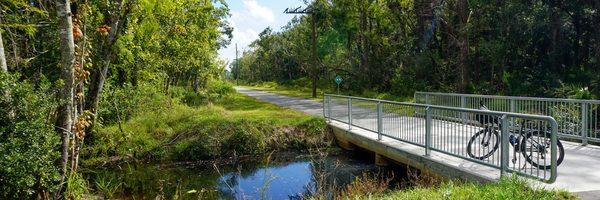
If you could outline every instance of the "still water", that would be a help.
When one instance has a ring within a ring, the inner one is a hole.
[[[353,181],[356,177],[366,174],[376,174],[389,173],[390,169],[385,169],[374,166],[372,161],[358,155],[339,155],[323,157],[315,157],[299,155],[285,155],[267,159],[260,159],[252,161],[242,161],[225,165],[184,163],[173,165],[147,164],[143,165],[127,165],[114,169],[91,170],[85,174],[96,194],[114,199],[155,199],[156,197],[193,199],[301,199],[318,191],[329,195],[333,190],[338,189]]]

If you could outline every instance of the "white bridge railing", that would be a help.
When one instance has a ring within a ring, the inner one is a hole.
[[[600,100],[585,100],[529,97],[503,96],[465,94],[445,93],[423,92],[415,92],[414,97],[415,103],[464,108],[479,109],[480,102],[485,104],[490,110],[529,114],[534,114],[552,116],[558,122],[558,133],[560,137],[578,139],[585,145],[590,141],[600,142]],[[457,116],[447,116],[450,117],[459,117]]]
[[[397,102],[356,97],[325,94],[323,111],[326,119],[341,122],[347,124],[349,129],[363,129],[377,134],[379,140],[384,138],[396,140],[419,146],[424,148],[426,156],[430,155],[432,151],[437,152],[497,169],[500,174],[513,173],[551,183],[555,181],[557,176],[557,137],[558,125],[554,117],[538,115],[496,111],[491,111],[412,103]],[[532,146],[527,147],[531,142],[548,144],[548,151],[542,151]],[[489,133],[488,139],[477,139],[483,133]],[[530,143],[525,142],[527,138],[531,139]],[[517,138],[521,143],[515,145]]]

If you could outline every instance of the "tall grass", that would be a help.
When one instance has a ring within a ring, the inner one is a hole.
[[[563,200],[578,199],[574,195],[562,190],[545,189],[532,186],[526,181],[515,176],[514,178],[505,178],[496,183],[480,184],[475,183],[447,181],[438,186],[433,186],[425,187],[417,186],[408,189],[389,191],[378,195],[370,196],[365,195],[357,196],[351,199],[378,199],[411,200],[415,199],[430,200],[444,199],[457,200],[480,200],[478,199],[495,200],[517,199],[522,200]]]
[[[84,199],[85,195],[89,194],[88,186],[88,182],[84,179],[82,178],[80,174],[76,173],[72,173],[74,174],[71,174],[67,177],[66,186],[65,190],[64,195],[67,199]]]
[[[98,128],[93,137],[92,145],[85,148],[85,165],[95,165],[109,161],[130,160],[135,159],[162,161],[187,161],[213,159],[232,156],[264,154],[269,151],[278,150],[304,150],[311,148],[323,147],[329,145],[326,135],[325,122],[321,119],[309,116],[303,113],[283,108],[236,93],[232,93],[223,96],[204,106],[190,106],[178,101],[166,100],[165,104],[152,100],[148,106],[164,105],[159,109],[137,109],[143,111],[133,115],[119,126],[115,124]],[[143,108],[145,105],[137,105]]]

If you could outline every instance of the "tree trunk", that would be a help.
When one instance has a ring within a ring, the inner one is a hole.
[[[95,70],[95,73],[93,73],[92,80],[90,86],[88,95],[86,101],[86,105],[85,109],[88,110],[94,114],[94,115],[97,114],[97,110],[100,99],[100,98],[106,78],[109,66],[110,66],[110,62],[108,60],[104,60],[102,68]],[[108,59],[113,56],[109,56],[105,59]]]
[[[2,37],[2,31],[0,31],[0,69],[4,72],[8,72],[7,64],[6,60],[4,47]]]
[[[84,96],[85,92],[84,88],[85,82],[85,77],[78,73],[76,77],[75,93],[74,116],[72,117],[75,121],[75,131],[73,131],[75,136],[73,140],[73,150],[71,158],[71,173],[76,173],[78,169],[79,157],[81,148],[82,148],[85,136],[85,129],[81,127],[78,127],[80,120],[88,120],[84,117],[80,118],[79,115],[85,115],[84,110]],[[85,70],[86,53],[87,39],[87,27],[84,20],[83,22],[79,23],[79,26],[83,25],[82,35],[82,39],[79,45],[79,55],[76,67],[78,66],[78,72],[83,73]],[[78,13],[74,13],[75,17]],[[88,3],[84,2],[86,4]]]
[[[596,10],[596,14],[594,22],[596,22],[593,24],[597,27],[596,28],[594,32],[596,33],[596,43],[594,44],[594,48],[596,59],[596,70],[600,71],[600,62],[597,61],[600,61],[600,31],[597,30],[600,30],[600,2],[598,1],[594,1],[594,7]]]
[[[192,84],[193,90],[194,92],[198,92],[199,82],[199,76],[197,71],[194,75],[193,81]]]
[[[367,44],[365,32],[367,27],[366,26],[366,13],[364,6],[361,6],[360,10],[359,23],[359,42],[360,50],[359,54],[360,58],[360,71],[365,74],[369,74],[368,58],[367,51]],[[368,76],[364,76],[362,81],[364,82],[362,83],[369,83],[368,78]]]
[[[8,70],[5,53],[2,37],[1,30],[0,32],[0,73],[7,73],[8,75]],[[11,88],[7,87],[4,92],[5,99],[9,102],[11,102],[12,101]],[[15,112],[12,106],[8,108],[8,120],[12,121],[15,117]]]
[[[118,8],[119,8],[118,12],[119,14],[113,16],[110,30],[107,38],[103,46],[102,54],[104,59],[102,63],[102,68],[95,70],[92,76],[92,81],[90,85],[89,93],[85,101],[86,105],[84,110],[89,110],[92,114],[92,125],[87,128],[86,132],[90,134],[95,123],[98,106],[103,89],[107,76],[108,69],[110,65],[112,60],[115,56],[112,48],[114,44],[118,38],[119,29],[125,26],[124,21],[125,17],[130,13],[133,1],[129,1],[125,7],[124,4],[124,0],[120,0]]]
[[[560,70],[559,55],[560,50],[559,48],[560,44],[561,26],[562,26],[560,16],[560,9],[558,0],[552,0],[551,3],[551,31],[552,36],[548,54],[550,55],[550,64],[551,70],[558,70],[559,73],[564,70]],[[578,44],[578,40],[575,44]]]
[[[464,93],[467,92],[470,79],[469,75],[470,71],[468,64],[469,45],[468,36],[468,25],[469,15],[468,0],[458,0],[458,12],[460,24],[459,37],[459,67],[460,79],[459,90]]]
[[[316,14],[313,13],[311,16],[312,20],[312,48],[312,77],[312,97],[315,98],[317,97],[317,90],[318,72],[320,68],[319,66],[318,68],[317,57],[317,51],[316,40],[317,36],[316,23]]]
[[[60,77],[64,84],[59,94],[60,100],[56,125],[57,132],[61,133],[62,144],[61,147],[61,182],[64,182],[65,176],[67,172],[67,168],[69,145],[69,136],[71,132],[72,124],[72,117],[71,119],[73,100],[73,80],[74,72],[73,67],[75,60],[74,39],[72,29],[73,27],[70,6],[70,0],[62,0],[56,3],[57,9],[57,15],[59,23],[60,50],[61,56],[59,64],[61,71]]]
[[[429,41],[432,36],[434,27],[430,27],[432,21],[434,17],[434,7],[435,3],[434,0],[416,0],[414,5],[417,18],[417,25],[415,33],[417,40],[415,40],[415,45],[417,48],[417,52],[421,52],[427,48]],[[430,28],[433,31],[429,31]]]

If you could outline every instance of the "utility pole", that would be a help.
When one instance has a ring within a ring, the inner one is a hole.
[[[312,97],[315,98],[317,97],[317,85],[318,75],[317,68],[318,70],[316,43],[317,39],[316,20],[316,15],[313,8],[309,6],[305,8],[299,7],[293,8],[289,8],[285,9],[284,13],[289,14],[310,14],[311,20],[311,27],[312,31],[311,38],[311,47],[312,65],[310,68],[309,76],[310,74],[312,81]]]

